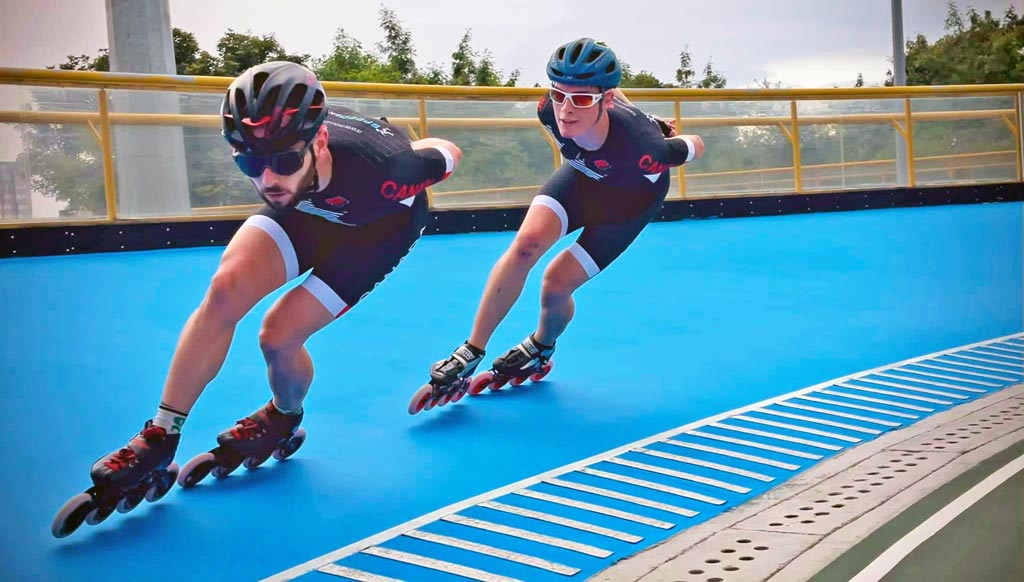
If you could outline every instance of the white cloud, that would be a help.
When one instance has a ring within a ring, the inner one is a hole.
[[[808,55],[761,65],[762,75],[772,83],[781,82],[783,87],[812,87],[853,86],[858,74],[863,74],[865,85],[881,84],[886,79],[886,72],[891,66],[884,57],[874,54],[852,54],[835,53]]]

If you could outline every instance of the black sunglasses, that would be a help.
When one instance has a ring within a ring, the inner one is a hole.
[[[233,159],[243,173],[252,178],[260,177],[263,173],[265,168],[269,166],[274,173],[283,176],[291,175],[299,171],[304,164],[305,154],[308,148],[300,150],[292,150],[266,155],[243,154],[237,151],[233,152]]]

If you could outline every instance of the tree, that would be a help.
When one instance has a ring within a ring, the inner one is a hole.
[[[497,86],[503,84],[500,77],[500,73],[494,69],[492,57],[490,52],[485,50],[480,60],[475,69],[473,77],[473,84],[479,86]]]
[[[683,88],[690,88],[694,86],[694,80],[695,72],[692,67],[692,61],[691,56],[688,51],[688,44],[679,55],[679,66],[675,75],[677,86]]]
[[[218,42],[217,47],[220,64],[217,70],[217,74],[227,76],[236,76],[251,67],[270,61],[289,61],[304,65],[312,59],[309,54],[295,55],[287,53],[273,34],[258,36],[246,33],[239,33],[229,29]]]
[[[987,10],[980,14],[972,7],[962,14],[952,0],[947,6],[947,16],[945,22],[946,35],[932,44],[921,34],[906,43],[907,84],[912,85],[1007,83],[1024,81],[1024,24],[1012,7],[1005,12],[1002,19],[997,19]]]
[[[472,30],[467,28],[452,56],[451,74],[448,80],[451,85],[504,86],[514,86],[520,75],[519,69],[514,70],[506,81],[502,76],[502,72],[494,68],[491,52],[485,50],[478,63],[477,61],[478,53],[471,47]]]
[[[412,43],[411,33],[405,29],[393,11],[382,6],[380,10],[380,25],[385,34],[384,40],[378,44],[377,48],[381,53],[388,64],[397,72],[401,83],[410,83],[416,79],[415,50]]]
[[[219,65],[216,58],[206,51],[199,48],[198,41],[194,34],[178,28],[172,28],[172,35],[177,75],[215,75]]]
[[[698,87],[703,88],[722,88],[726,87],[727,79],[721,72],[714,70],[712,61],[709,59],[703,71],[704,78],[698,83]]]
[[[319,78],[326,81],[379,82],[390,83],[399,82],[400,74],[396,68],[387,65],[373,53],[365,51],[359,41],[345,33],[344,29],[339,29],[335,36],[332,52],[315,63],[314,69]]]
[[[414,82],[418,84],[445,85],[449,84],[449,79],[442,66],[436,63],[431,63],[425,70],[419,72]],[[515,75],[518,76],[518,70]]]
[[[99,49],[100,54],[96,57],[92,58],[87,55],[68,55],[66,61],[54,66],[47,66],[46,69],[52,69],[86,71],[109,71],[109,58],[108,49]]]
[[[620,87],[633,88],[656,88],[671,87],[671,84],[663,83],[651,72],[644,70],[634,74],[630,65],[624,62],[619,62],[622,69],[622,78],[620,83]]]
[[[475,56],[470,44],[471,36],[471,32],[468,28],[459,43],[455,52],[451,54],[452,62],[450,79],[451,85],[471,85],[476,72]]]

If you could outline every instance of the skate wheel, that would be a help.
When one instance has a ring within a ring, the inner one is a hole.
[[[286,442],[273,451],[273,457],[278,461],[283,461],[295,453],[302,445],[306,438],[306,430],[300,427]]]
[[[448,393],[450,394],[445,394],[441,395],[438,399],[437,406],[442,407],[450,403],[452,398],[452,394]]]
[[[513,387],[517,387],[524,383],[526,379],[527,378],[518,377],[514,377],[509,380],[509,385]]]
[[[508,383],[508,378],[496,378],[496,379],[490,383],[488,387],[490,391],[494,392],[499,391]]]
[[[155,480],[153,485],[146,491],[145,498],[148,502],[156,502],[168,493],[179,475],[179,468],[177,464],[172,462]]]
[[[63,538],[77,530],[85,520],[86,516],[92,512],[96,507],[91,495],[87,493],[80,493],[72,498],[59,510],[54,519],[51,526],[51,532],[54,537],[59,538]]]
[[[423,408],[424,411],[428,411],[434,408],[437,404],[437,400],[433,397],[429,397],[426,402]]]
[[[264,463],[271,457],[271,453],[267,453],[267,454],[259,456],[254,455],[246,458],[243,464],[247,470],[253,470],[257,468]]]
[[[119,500],[116,506],[116,512],[123,514],[128,513],[138,506],[146,495],[146,490],[139,488],[140,489],[126,491]]]
[[[451,403],[455,403],[461,400],[466,393],[464,389],[459,389],[451,394],[449,402]]]
[[[211,473],[216,479],[225,479],[241,465],[242,461],[241,459],[236,461],[225,459],[228,463],[224,464],[220,463],[216,464]]]
[[[199,455],[190,460],[181,470],[177,477],[178,484],[183,488],[191,488],[203,480],[214,468],[217,464],[214,454],[210,451]]]
[[[469,383],[466,393],[471,396],[477,396],[492,382],[494,377],[492,372],[483,372],[472,379]]]
[[[433,391],[433,388],[431,384],[426,384],[417,390],[410,401],[408,408],[408,412],[410,415],[414,415],[426,409],[426,405],[430,399]]]
[[[102,522],[110,516],[115,511],[115,504],[111,503],[106,503],[102,501],[96,505],[94,509],[87,514],[85,521],[90,525],[96,525]]]
[[[538,372],[533,374],[528,378],[533,382],[537,382],[541,380],[548,375],[553,367],[553,361],[549,361],[543,365]]]

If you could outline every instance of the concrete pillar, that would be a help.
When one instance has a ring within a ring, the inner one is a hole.
[[[894,68],[893,73],[894,87],[906,86],[906,63],[903,26],[903,19],[902,0],[891,0],[892,26],[893,61]],[[906,141],[901,135],[897,134],[896,139],[896,151],[898,186],[909,186],[909,162],[906,149]],[[903,111],[903,103],[900,99],[899,113]],[[908,134],[912,128],[907,127]]]
[[[182,128],[176,127],[119,126],[114,125],[114,150],[118,198],[118,216],[133,217],[190,213],[188,179]],[[108,37],[111,71],[159,74],[176,74],[176,69],[168,0],[106,0]],[[164,113],[180,113],[178,93],[115,90],[111,93],[111,112]]]

